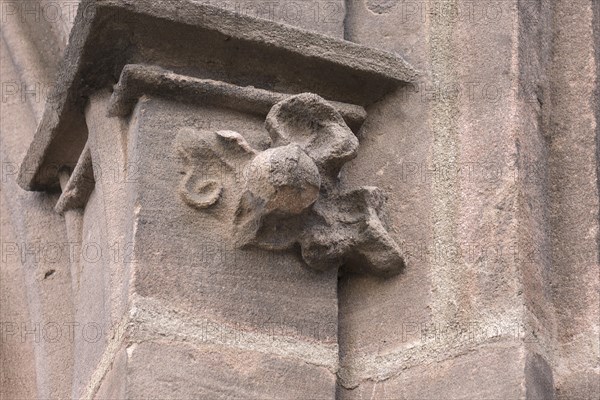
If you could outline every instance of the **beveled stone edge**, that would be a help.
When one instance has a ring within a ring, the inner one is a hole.
[[[79,209],[84,209],[95,185],[93,173],[93,167],[90,148],[87,143],[78,162],[68,180],[62,189],[62,193],[55,207],[55,211],[60,214],[70,210]]]

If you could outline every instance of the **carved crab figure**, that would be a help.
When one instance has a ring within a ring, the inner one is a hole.
[[[236,206],[233,219],[233,235],[238,246],[243,247],[253,246],[271,250],[286,250],[299,246],[303,259],[309,267],[319,270],[341,267],[354,271],[386,276],[398,273],[404,267],[400,249],[387,232],[379,218],[385,196],[377,187],[364,187],[348,191],[341,190],[337,182],[341,167],[356,155],[359,143],[356,137],[333,106],[316,94],[299,94],[273,105],[266,119],[266,126],[272,141],[272,147],[262,152],[253,149],[238,132],[221,131],[204,135],[201,140],[191,132],[182,132],[179,136],[179,150],[185,161],[188,171],[182,181],[180,193],[186,203],[199,209],[209,209],[217,203],[224,193],[223,180],[207,178],[216,165],[224,165],[233,170],[240,165],[244,166],[243,185],[235,200]],[[199,180],[198,169],[205,171]]]

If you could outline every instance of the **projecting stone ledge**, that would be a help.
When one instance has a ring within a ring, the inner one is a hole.
[[[266,20],[242,15],[216,7],[187,0],[177,1],[135,0],[84,0],[80,5],[56,85],[20,171],[19,184],[27,190],[48,190],[59,189],[58,171],[64,166],[74,167],[86,143],[87,129],[83,115],[86,99],[91,93],[115,84],[125,64],[145,64],[158,66],[180,74],[198,78],[217,80],[240,86],[252,86],[274,92],[292,94],[311,92],[333,101],[364,105],[374,102],[400,85],[415,81],[416,73],[412,67],[397,55]]]
[[[245,112],[262,116],[266,116],[275,104],[291,97],[292,95],[256,88],[252,86],[243,87],[229,83],[207,79],[201,79],[174,73],[163,68],[133,64],[129,64],[123,68],[119,82],[115,87],[111,100],[109,115],[123,117],[129,115],[139,98],[144,94],[178,99],[186,102],[213,105]],[[366,117],[366,112],[363,107],[355,105],[332,101],[330,103],[342,116],[347,124],[353,129],[359,129]]]

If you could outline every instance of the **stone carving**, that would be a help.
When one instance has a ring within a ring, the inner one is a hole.
[[[345,163],[356,156],[359,144],[356,137],[333,106],[317,95],[306,93],[289,97],[273,106],[266,118],[266,126],[272,142],[271,148],[261,151],[253,149],[239,133],[230,131],[208,132],[200,136],[184,131],[178,136],[178,149],[184,160],[187,169],[180,185],[180,193],[183,200],[192,207],[207,210],[215,206],[223,196],[233,196],[233,235],[238,246],[243,247],[253,246],[271,250],[285,250],[299,247],[303,259],[309,267],[319,270],[343,266],[352,271],[388,276],[399,272],[403,266],[401,251],[385,229],[380,218],[384,196],[378,188],[370,187],[342,191],[338,181],[340,170]],[[219,173],[224,165],[229,171],[244,170],[241,187],[227,187]]]

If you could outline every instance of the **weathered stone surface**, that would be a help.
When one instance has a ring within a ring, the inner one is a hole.
[[[576,1],[572,2],[560,1],[553,6],[555,44],[552,49],[553,64],[549,72],[550,83],[545,121],[545,133],[548,138],[548,188],[549,192],[548,223],[550,228],[549,243],[552,268],[549,278],[552,290],[549,296],[553,303],[556,321],[556,348],[554,366],[558,399],[583,399],[600,397],[600,289],[600,246],[598,246],[600,202],[598,196],[598,148],[600,133],[600,8],[597,2]]]
[[[36,125],[35,108],[19,96],[6,96],[0,104],[0,164],[2,171],[0,186],[2,220],[11,227],[2,226],[0,230],[0,258],[2,302],[0,308],[2,327],[0,354],[4,382],[14,382],[18,387],[13,386],[0,388],[2,395],[28,396],[34,391],[33,397],[48,398],[69,398],[74,353],[68,341],[67,332],[63,331],[60,340],[56,339],[56,326],[64,327],[63,323],[73,321],[72,296],[69,269],[63,249],[67,241],[64,223],[53,208],[58,198],[57,194],[42,195],[29,193],[19,190],[14,178],[21,158],[25,155]],[[3,83],[18,83],[23,69],[11,60],[12,54],[5,50],[5,40],[0,53],[0,75]],[[27,65],[26,74],[37,68],[33,65]],[[12,287],[11,282],[17,283],[22,279],[22,286]],[[2,24],[2,33],[4,38],[5,28]],[[24,370],[18,369],[22,361]]]
[[[315,95],[306,94],[293,97],[274,105],[267,116],[266,121],[266,126],[274,146],[278,147],[292,143],[296,143],[313,159],[325,176],[330,175],[335,178],[343,164],[355,157],[358,149],[358,141],[349,129],[339,113],[331,106],[323,101],[320,97]]]
[[[595,128],[579,126],[577,139],[564,137],[565,105],[556,119],[550,94],[554,91],[563,104],[572,87],[584,97],[578,111],[567,111],[579,121],[582,110],[594,108],[590,88],[598,86],[591,74],[596,65],[589,3],[577,5],[581,18],[572,11],[563,13],[564,22],[556,19],[553,8],[566,7],[567,2],[399,2],[387,8],[388,2],[352,2],[348,11],[347,37],[360,43],[400,51],[421,71],[427,71],[418,82],[418,91],[398,90],[382,104],[366,108],[369,116],[363,125],[361,151],[348,170],[346,178],[351,183],[367,181],[404,197],[391,197],[386,207],[399,218],[390,223],[402,229],[391,233],[406,252],[407,272],[385,283],[363,277],[342,277],[340,289],[340,384],[353,388],[347,398],[358,398],[398,377],[410,376],[409,370],[436,359],[453,357],[460,338],[465,338],[471,351],[478,352],[494,335],[483,335],[477,340],[470,339],[474,330],[522,332],[517,341],[527,354],[536,354],[544,368],[534,372],[522,363],[518,364],[527,392],[519,395],[534,398],[554,398],[564,389],[575,397],[593,398],[592,391],[581,397],[561,383],[561,357],[557,352],[557,338],[570,329],[557,324],[555,311],[574,307],[565,293],[551,300],[565,278],[552,279],[556,267],[549,244],[553,236],[566,234],[575,241],[556,258],[557,262],[576,247],[580,257],[568,265],[586,272],[585,283],[571,280],[579,289],[564,289],[584,296],[577,301],[589,305],[598,303],[589,288],[598,287],[595,251],[583,252],[597,246],[577,237],[570,227],[582,227],[584,213],[592,225],[582,230],[589,240],[597,241],[597,188],[592,184],[585,195],[580,192],[585,176],[596,178],[597,156],[585,155],[579,142],[598,137]],[[552,191],[569,192],[561,206],[570,208],[568,213],[556,212],[557,223],[551,229]],[[582,333],[599,322],[586,305],[579,323],[575,330]],[[558,45],[578,67],[568,70],[562,61],[550,59],[557,40],[564,44]],[[497,389],[494,397],[510,397],[514,393],[500,382],[488,383]],[[441,397],[428,392],[405,390],[405,398]],[[579,340],[573,346],[595,355],[599,345],[584,345]],[[446,332],[436,343],[422,339],[431,331]],[[591,372],[599,365],[580,355],[574,364],[590,362],[585,369]],[[561,89],[553,89],[552,70],[565,82]],[[577,23],[581,34],[576,36],[564,23]],[[557,177],[546,172],[556,156]],[[571,170],[577,181],[568,189],[559,182],[571,181]],[[381,4],[379,16],[372,14],[373,4]],[[585,268],[580,260],[583,253],[590,256]],[[587,41],[575,44],[569,40],[584,36]],[[467,389],[462,398],[483,398],[479,395],[470,396]],[[394,134],[399,130],[405,133],[400,142]],[[591,110],[583,120],[596,120]],[[572,213],[575,224],[562,217]],[[557,155],[557,148],[572,156]],[[585,336],[599,341],[597,333]],[[595,145],[588,142],[587,148],[594,152]]]
[[[483,346],[476,352],[469,352],[451,357],[431,364],[425,364],[404,370],[399,374],[382,381],[368,381],[351,390],[341,388],[339,399],[350,399],[371,398],[384,400],[409,399],[496,399],[502,392],[502,398],[526,398],[522,379],[523,355],[517,345],[503,344]]]
[[[0,392],[3,398],[35,398],[37,391],[37,379],[35,349],[36,344],[35,335],[24,335],[27,340],[23,340],[22,324],[27,322],[30,318],[30,311],[28,305],[24,269],[20,262],[6,258],[3,262],[0,271],[0,319],[1,323],[0,360]],[[15,234],[10,220],[5,197],[0,197],[1,236],[2,244],[13,243],[18,243],[18,238]],[[7,254],[4,248],[3,255]],[[34,326],[29,326],[32,331]]]
[[[203,398],[224,399],[235,398],[258,399],[280,399],[284,390],[286,399],[330,399],[335,397],[335,375],[324,368],[314,367],[301,362],[292,362],[264,354],[249,352],[231,352],[219,347],[200,349],[185,343],[168,343],[162,342],[146,342],[131,346],[128,350],[131,378],[126,398]],[[149,370],[146,366],[165,362],[174,367],[169,369]]]
[[[54,210],[61,214],[67,211],[85,208],[91,193],[94,188],[95,184],[90,148],[86,145],[81,154],[77,164],[72,172],[64,170],[58,174],[61,181],[61,187],[62,193]]]
[[[543,357],[538,354],[533,353],[529,353],[526,358],[525,375],[527,377],[525,391],[527,399],[538,400],[551,399],[555,397],[555,386],[552,369],[548,362]]]
[[[269,140],[261,118],[221,108],[193,106],[160,99],[143,99],[137,106],[132,117],[135,123],[129,132],[129,157],[140,171],[153,171],[152,175],[140,174],[130,189],[133,195],[129,202],[134,218],[130,241],[133,245],[130,270],[134,277],[130,290],[143,298],[157,301],[172,312],[152,311],[147,326],[154,341],[162,336],[162,329],[172,333],[185,332],[181,340],[193,340],[192,335],[214,335],[224,351],[241,352],[238,347],[261,354],[278,354],[283,364],[296,365],[296,347],[311,343],[328,350],[322,355],[309,356],[307,362],[326,366],[329,386],[324,384],[314,389],[322,398],[336,390],[332,374],[337,368],[337,335],[336,270],[318,274],[303,267],[302,261],[292,254],[267,252],[256,248],[243,250],[238,247],[230,230],[238,200],[236,190],[243,187],[243,161],[254,153],[249,148],[265,149]],[[177,189],[194,179],[197,173],[199,180],[212,179],[223,187],[218,193],[218,199],[205,213],[202,197],[210,192],[190,194],[187,203]],[[271,345],[257,345],[262,339],[240,344],[235,333],[225,335],[227,342],[221,343],[218,332],[229,329],[270,337],[273,331],[282,333],[283,339]],[[264,371],[259,392],[265,396],[293,394],[293,386],[279,386],[269,371]],[[198,355],[200,370],[210,369],[217,375],[229,375],[229,370],[224,364],[219,373],[209,361]],[[210,120],[211,135],[199,137],[193,133]],[[225,164],[210,163],[211,159],[220,161],[219,152],[229,154]],[[172,317],[189,315],[181,325]],[[244,138],[225,130],[244,131]],[[193,384],[185,394],[201,389]],[[180,379],[187,379],[186,369],[180,369],[182,375]],[[211,145],[205,147],[201,140],[205,140]],[[136,304],[135,309],[144,310],[142,306]],[[167,385],[161,391],[170,390]]]

